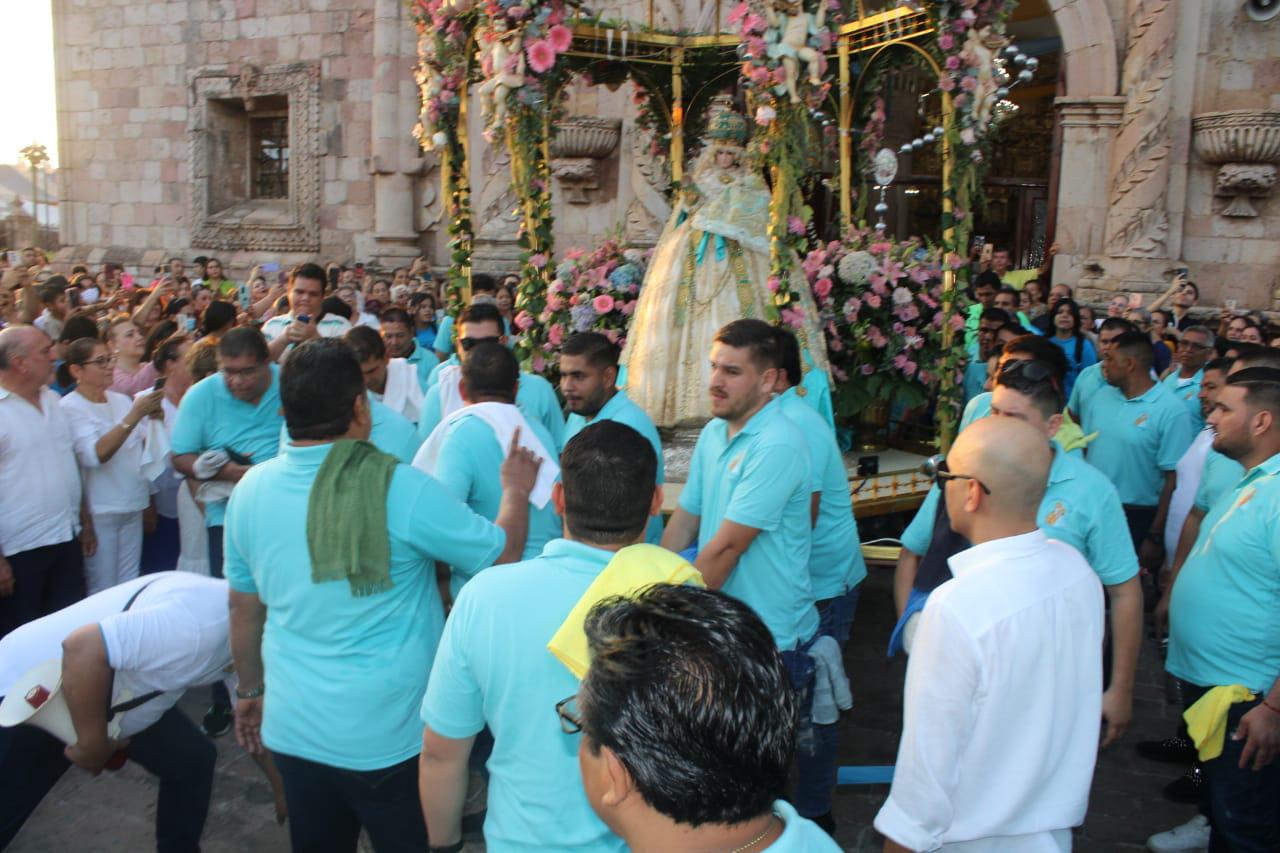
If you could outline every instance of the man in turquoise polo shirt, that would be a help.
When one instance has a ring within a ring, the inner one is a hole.
[[[370,409],[371,427],[369,441],[381,451],[395,457],[403,464],[411,464],[419,448],[419,442],[415,425],[374,398],[371,394],[367,394]],[[280,433],[280,453],[285,452],[289,443],[287,426],[282,425]]]
[[[661,493],[655,483],[657,458],[647,440],[630,426],[602,419],[577,433],[561,454],[562,481],[555,486],[553,501],[564,522],[564,537],[550,541],[538,558],[486,570],[465,586],[450,613],[421,709],[423,722],[420,790],[432,846],[438,849],[461,849],[461,811],[467,788],[468,762],[475,736],[487,725],[495,741],[487,766],[490,774],[485,839],[489,851],[532,850],[622,851],[626,847],[590,809],[578,765],[576,740],[563,735],[556,721],[556,704],[577,691],[578,679],[546,648],[549,641],[617,551],[642,540],[648,519],[661,510]]]
[[[366,443],[372,426],[360,367],[351,350],[339,341],[313,341],[297,347],[281,370],[280,393],[291,442],[285,454],[246,473],[230,500],[226,522],[226,574],[230,585],[231,643],[239,683],[236,716],[237,739],[253,754],[270,748],[284,782],[293,849],[354,851],[363,827],[377,850],[421,851],[427,844],[415,779],[421,732],[416,715],[445,619],[433,571],[436,559],[475,569],[517,558],[523,547],[528,497],[540,462],[520,448],[514,448],[502,472],[504,502],[495,526],[452,498],[429,477],[384,455]],[[360,566],[330,555],[359,554]],[[326,513],[312,525],[309,514]]]
[[[630,426],[650,441],[658,460],[657,482],[660,487],[664,484],[664,466],[660,436],[650,417],[616,386],[618,370],[619,348],[604,335],[597,332],[585,332],[571,336],[563,345],[560,355],[560,389],[569,412],[566,422],[564,437],[565,443],[589,424],[602,420],[612,420]],[[650,520],[644,541],[657,545],[661,540],[664,524],[659,513]]]
[[[277,456],[283,419],[280,414],[279,368],[272,363],[266,340],[256,329],[244,327],[229,330],[218,342],[220,370],[190,388],[179,405],[171,441],[175,471],[196,481],[195,461],[206,451],[225,451],[231,458],[209,479],[235,484],[255,465]],[[210,570],[213,577],[223,577],[223,527],[227,501],[206,501],[204,508]],[[207,734],[215,737],[225,733],[231,725],[231,702],[224,686],[216,683],[212,688],[213,702],[202,723]]]
[[[436,426],[462,405],[458,384],[469,349],[482,341],[495,341],[506,346],[508,337],[502,332],[504,319],[493,304],[476,304],[468,308],[460,321],[457,353],[432,372],[419,423],[419,435],[424,441]],[[553,387],[543,377],[522,371],[516,403],[528,420],[541,422],[554,441],[555,447],[548,450],[557,454],[564,442],[564,417]]]
[[[1150,339],[1141,332],[1126,332],[1115,339],[1102,358],[1103,372],[1109,387],[1098,392],[1086,409],[1082,428],[1086,434],[1098,433],[1086,450],[1086,460],[1110,479],[1119,494],[1140,563],[1154,573],[1162,566],[1164,556],[1163,533],[1170,500],[1175,486],[1177,463],[1195,436],[1190,415],[1183,403],[1150,377],[1154,354]]]
[[[402,308],[392,307],[383,311],[379,318],[379,330],[389,356],[393,358],[403,358],[415,367],[420,385],[424,392],[428,386],[430,374],[441,362],[435,352],[418,345],[415,336],[415,324],[410,314]]]
[[[743,318],[721,327],[711,349],[710,397],[713,420],[704,427],[695,446],[687,482],[663,537],[663,547],[679,552],[698,542],[696,565],[710,588],[721,589],[752,606],[769,628],[791,671],[800,702],[801,746],[809,751],[817,749],[816,739],[810,736],[814,661],[808,653],[818,635],[819,621],[809,573],[812,533],[811,498],[813,486],[804,434],[783,412],[779,402],[771,399],[778,380],[777,336],[768,322]]]
[[[1068,402],[1068,410],[1075,423],[1080,424],[1090,404],[1095,397],[1109,387],[1103,375],[1101,361],[1114,342],[1121,334],[1138,331],[1129,321],[1119,317],[1109,317],[1103,321],[1098,332],[1098,343],[1097,347],[1099,362],[1081,370],[1071,391]]]
[[[835,853],[840,849],[825,832],[781,798],[795,745],[795,730],[776,721],[794,717],[796,710],[786,668],[758,615],[733,597],[696,587],[657,584],[632,599],[600,602],[587,616],[588,645],[596,654],[574,701],[558,707],[564,731],[575,733],[583,782],[593,810],[635,851],[750,851],[754,853]]]
[[[1183,331],[1177,345],[1175,360],[1176,369],[1170,372],[1161,382],[1187,406],[1193,417],[1193,425],[1197,432],[1203,425],[1199,396],[1199,389],[1204,367],[1214,354],[1214,334],[1205,326],[1190,326]]]
[[[988,360],[999,352],[996,336],[999,330],[1012,322],[1008,314],[998,308],[987,308],[981,312],[977,332],[977,351],[972,351],[964,373],[964,392],[966,402],[984,392],[987,379]]]
[[[460,391],[466,406],[440,427],[420,449],[412,464],[432,476],[458,500],[486,519],[496,519],[502,499],[499,473],[504,463],[505,448],[487,415],[477,414],[476,406],[490,403],[489,412],[496,411],[498,418],[517,421],[550,454],[555,453],[551,437],[541,423],[523,418],[514,402],[520,375],[518,362],[511,350],[492,341],[474,346],[464,364]],[[548,542],[560,536],[563,524],[547,494],[542,505],[530,503],[528,532],[521,560],[536,557]],[[453,601],[474,574],[464,566],[450,566],[450,593]]]
[[[1200,803],[1207,806],[1211,829],[1210,850],[1280,850],[1280,762],[1275,761],[1280,747],[1280,605],[1280,401],[1280,369],[1253,366],[1229,375],[1208,420],[1217,432],[1213,447],[1248,471],[1225,499],[1217,501],[1206,515],[1194,548],[1174,583],[1169,613],[1170,639],[1166,668],[1184,683],[1184,700],[1190,706],[1211,690],[1238,685],[1248,690],[1252,698],[1237,696],[1227,708],[1221,755],[1202,763],[1205,784]]]
[[[290,309],[288,313],[273,317],[263,324],[262,333],[268,342],[271,361],[282,362],[285,354],[299,343],[321,337],[325,338],[340,337],[350,330],[352,324],[345,318],[333,313],[325,314],[322,307],[327,279],[325,270],[313,262],[299,265],[290,275],[288,299]]]
[[[796,335],[784,327],[776,329],[778,350],[776,400],[786,417],[803,432],[810,471],[812,537],[809,564],[810,581],[820,618],[819,634],[835,639],[842,649],[847,644],[862,581],[868,575],[854,517],[848,473],[835,438],[822,416],[796,394],[802,380],[801,353]],[[817,749],[798,753],[798,783],[794,800],[798,812],[822,826],[835,826],[831,814],[831,798],[836,779],[836,758],[838,743],[838,724],[814,723]]]
[[[1107,728],[1103,742],[1110,745],[1124,733],[1131,719],[1132,695],[1141,636],[1143,609],[1136,555],[1124,521],[1122,508],[1115,489],[1103,474],[1074,454],[1065,453],[1053,439],[1062,423],[1062,379],[1046,361],[1016,360],[1004,364],[992,395],[992,416],[1017,418],[1031,425],[1050,439],[1054,454],[1045,494],[1037,514],[1037,523],[1046,536],[1074,546],[1083,556],[1105,586],[1110,604],[1112,644],[1108,666],[1111,680],[1103,696],[1102,711]],[[916,582],[915,588],[928,593],[951,575],[934,580],[916,575],[916,568],[930,547],[940,493],[935,484],[902,538],[904,559],[899,564],[895,584]]]

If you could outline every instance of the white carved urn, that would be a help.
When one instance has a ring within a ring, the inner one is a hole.
[[[1231,110],[1201,114],[1193,117],[1193,143],[1197,152],[1205,162],[1219,166],[1216,182],[1216,194],[1231,199],[1221,214],[1233,217],[1255,217],[1259,214],[1251,201],[1269,196],[1277,180],[1277,166],[1280,162],[1280,110]]]
[[[550,144],[550,152],[552,156],[551,170],[565,191],[567,201],[572,204],[587,204],[591,201],[587,191],[599,189],[599,162],[612,154],[620,139],[621,119],[592,116],[571,116],[558,124],[556,133]]]

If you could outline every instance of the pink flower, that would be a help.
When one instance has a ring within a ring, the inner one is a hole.
[[[619,336],[619,332],[615,329],[607,329],[604,333],[605,335],[611,343],[616,344]]]
[[[958,109],[968,102],[969,98],[967,94],[962,92],[954,97],[953,102],[953,106]]]
[[[977,78],[967,74],[961,81],[960,85],[962,89],[968,92],[973,92],[977,87]]]
[[[542,253],[538,253],[531,256],[527,262],[536,269],[541,269],[545,267],[548,259],[546,255]]]
[[[878,309],[881,305],[881,297],[875,293],[869,293],[865,295],[864,300],[865,304],[873,309]]]
[[[832,290],[832,281],[828,278],[824,278],[819,279],[814,285],[814,293],[821,299],[826,299],[830,294]]]
[[[888,294],[888,287],[885,285],[887,280],[883,273],[878,272],[869,276],[868,280],[874,295],[883,296]]]
[[[515,316],[515,325],[519,330],[524,331],[532,327],[534,323],[534,318],[530,315],[528,311],[522,310]]]
[[[953,71],[958,70],[961,66],[961,61],[959,57],[960,56],[953,55],[946,57],[945,64],[946,69]]]
[[[767,23],[763,17],[750,11],[743,20],[743,28],[744,32],[761,33],[767,29]]]
[[[945,74],[940,78],[939,85],[941,90],[948,93],[954,91],[956,86],[954,78],[949,74]]]
[[[567,27],[563,25],[557,25],[551,27],[547,35],[547,40],[550,44],[552,48],[557,54],[562,53],[569,49],[572,43],[572,31]]]
[[[727,19],[727,24],[734,25],[744,20],[750,10],[749,5],[745,2],[741,2],[732,10]]]
[[[962,331],[965,327],[965,319],[962,315],[955,313],[950,316],[949,321],[953,331]],[[938,317],[942,317],[939,313]]]
[[[613,310],[615,304],[613,297],[607,294],[602,294],[592,299],[592,306],[598,314],[606,314]]]
[[[636,309],[637,304],[637,300],[632,300],[621,303],[620,312],[625,316],[631,316]]]
[[[803,311],[795,307],[788,307],[781,310],[780,315],[783,322],[795,329],[801,329],[804,324],[804,316]]]
[[[859,368],[859,372],[864,376],[869,376],[874,373],[874,369],[873,365],[869,364],[864,364]]]
[[[767,287],[770,292],[775,293],[779,291],[781,284],[780,279],[776,276],[770,276],[767,282]]]
[[[540,373],[545,370],[546,365],[546,361],[542,356],[536,355],[532,358],[531,365],[535,373]]]
[[[893,332],[898,335],[904,334],[905,330],[905,326],[900,322],[895,322],[892,327]]]
[[[516,6],[507,10],[508,16],[514,20],[521,20],[526,17],[529,11],[528,9],[522,6]]]
[[[550,295],[547,300],[547,308],[553,312],[558,312],[564,310],[566,303],[563,297],[556,295]]]
[[[866,336],[868,341],[877,349],[883,349],[887,344],[887,339],[878,327],[872,326],[867,329]]]
[[[887,242],[870,243],[869,250],[872,254],[887,254],[892,248],[892,243]]]
[[[548,327],[547,334],[547,339],[553,345],[558,347],[563,343],[564,335],[564,325],[557,323]]]
[[[546,40],[536,40],[527,47],[526,52],[530,69],[539,74],[549,71],[554,66],[556,55],[554,49]]]
[[[948,33],[945,33],[939,37],[938,44],[940,49],[944,51],[951,51],[954,47],[954,39],[952,35]]]
[[[581,248],[571,248],[565,252],[565,256],[566,260],[575,261],[581,258],[585,255],[585,250]]]
[[[804,236],[806,228],[804,220],[797,216],[793,215],[788,217],[788,232],[793,235]]]
[[[974,130],[971,128],[964,128],[959,134],[962,142],[966,145],[973,146],[976,142],[976,136]],[[966,77],[966,80],[974,79]]]
[[[757,109],[754,119],[757,124],[763,126],[767,126],[775,120],[776,116],[776,112],[774,108],[768,105],[762,104]],[[760,86],[767,85],[768,71],[762,67],[756,69],[752,74],[752,82]]]

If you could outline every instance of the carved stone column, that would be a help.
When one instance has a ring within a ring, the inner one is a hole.
[[[1097,258],[1104,254],[1104,226],[1107,212],[1108,186],[1106,170],[1098,165],[1109,160],[1111,146],[1123,115],[1125,98],[1116,96],[1094,96],[1083,98],[1060,97],[1055,102],[1062,131],[1061,163],[1056,238],[1062,249],[1054,265],[1054,281],[1075,285],[1099,268]]]
[[[416,119],[416,96],[410,71],[414,53],[413,28],[407,19],[407,6],[398,0],[375,0],[374,19],[374,59],[370,170],[374,183],[374,255],[379,264],[387,267],[403,265],[418,255],[418,235],[414,226],[415,207],[414,176],[422,167],[422,160],[414,152],[411,130]]]

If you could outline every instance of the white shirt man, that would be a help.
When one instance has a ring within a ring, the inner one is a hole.
[[[1102,679],[1100,649],[1103,626],[1103,595],[1100,580],[1076,549],[1049,539],[1036,527],[1037,492],[1043,493],[1051,456],[1043,437],[1025,423],[994,417],[974,423],[956,442],[943,477],[953,527],[976,545],[948,560],[955,577],[936,589],[925,607],[910,659],[905,690],[904,727],[890,797],[875,819],[875,827],[890,840],[885,850],[930,850],[1035,853],[1071,850],[1071,827],[1083,822],[1098,745]]]

